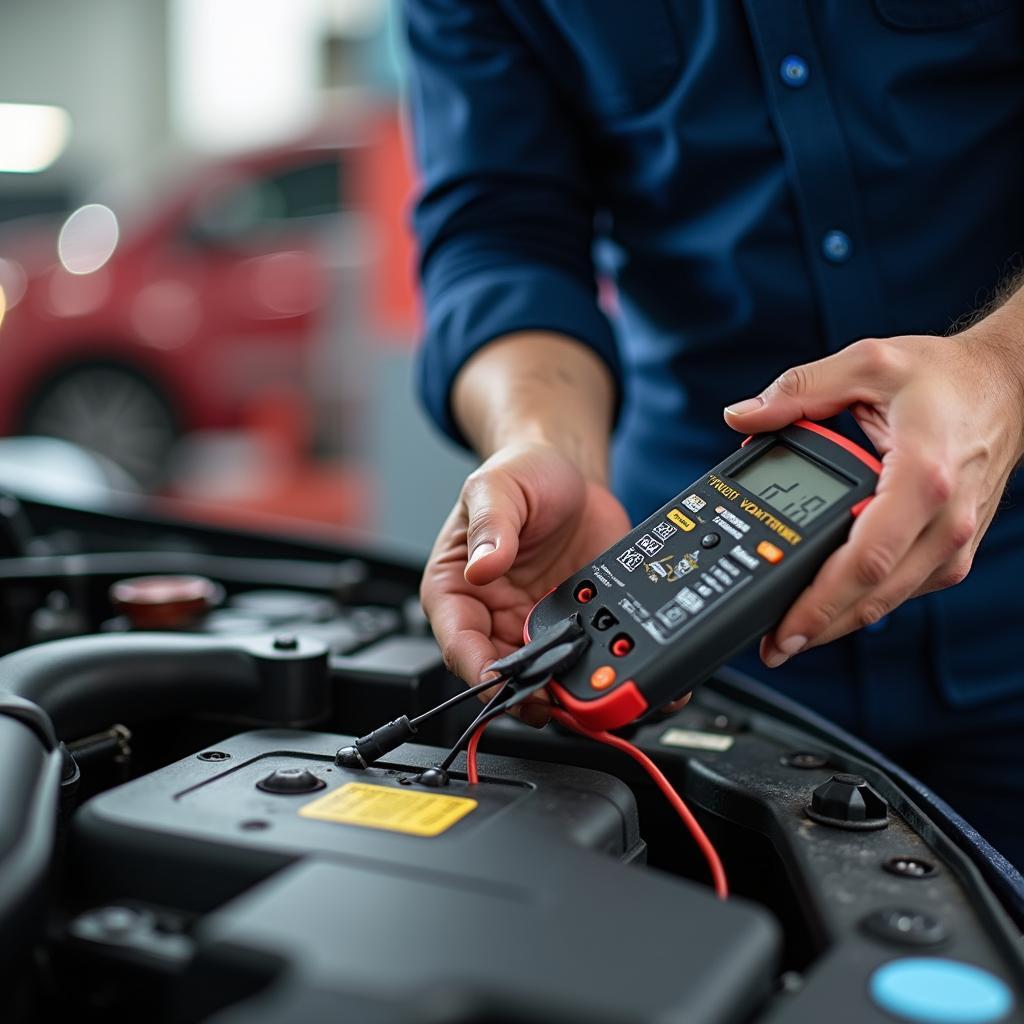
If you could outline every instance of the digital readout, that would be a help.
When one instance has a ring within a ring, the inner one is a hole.
[[[785,445],[777,444],[733,475],[734,480],[796,525],[807,525],[842,498],[854,485]]]

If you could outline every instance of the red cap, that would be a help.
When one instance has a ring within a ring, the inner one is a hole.
[[[156,575],[130,578],[118,581],[111,586],[109,596],[114,607],[128,618],[135,629],[174,629],[189,626],[223,600],[224,592],[220,585],[205,577],[189,575]]]

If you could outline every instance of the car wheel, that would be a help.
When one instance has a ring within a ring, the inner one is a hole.
[[[104,456],[120,466],[145,488],[158,484],[166,467],[166,460],[178,436],[174,414],[164,396],[145,378],[128,368],[93,364],[62,371],[43,386],[31,402],[21,424],[21,433],[61,438]]]

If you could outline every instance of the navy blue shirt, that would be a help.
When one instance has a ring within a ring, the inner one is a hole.
[[[621,387],[613,483],[636,521],[735,448],[739,439],[722,424],[722,405],[757,393],[785,368],[832,353],[860,337],[945,332],[985,300],[1024,248],[1024,5],[1003,0],[405,0],[411,54],[410,103],[423,189],[413,220],[420,240],[427,326],[421,365],[422,394],[434,418],[456,438],[447,400],[453,377],[470,354],[497,336],[532,327],[576,337],[607,361]],[[879,629],[794,659],[780,675],[789,691],[888,747],[914,741],[918,723],[892,711],[894,694],[912,691],[958,715],[1024,693],[1021,651],[1024,519],[1014,498],[996,520],[964,585],[905,605]],[[596,299],[594,251],[617,287],[618,307],[614,329]],[[920,739],[936,736],[936,724],[921,718]]]

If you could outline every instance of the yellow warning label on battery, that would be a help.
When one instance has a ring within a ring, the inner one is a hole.
[[[668,519],[682,530],[688,532],[694,529],[696,525],[695,521],[690,518],[677,509],[671,509],[667,514]]]
[[[331,822],[386,830],[424,837],[440,835],[476,808],[479,804],[474,799],[354,782],[342,786],[300,808],[299,816]]]

